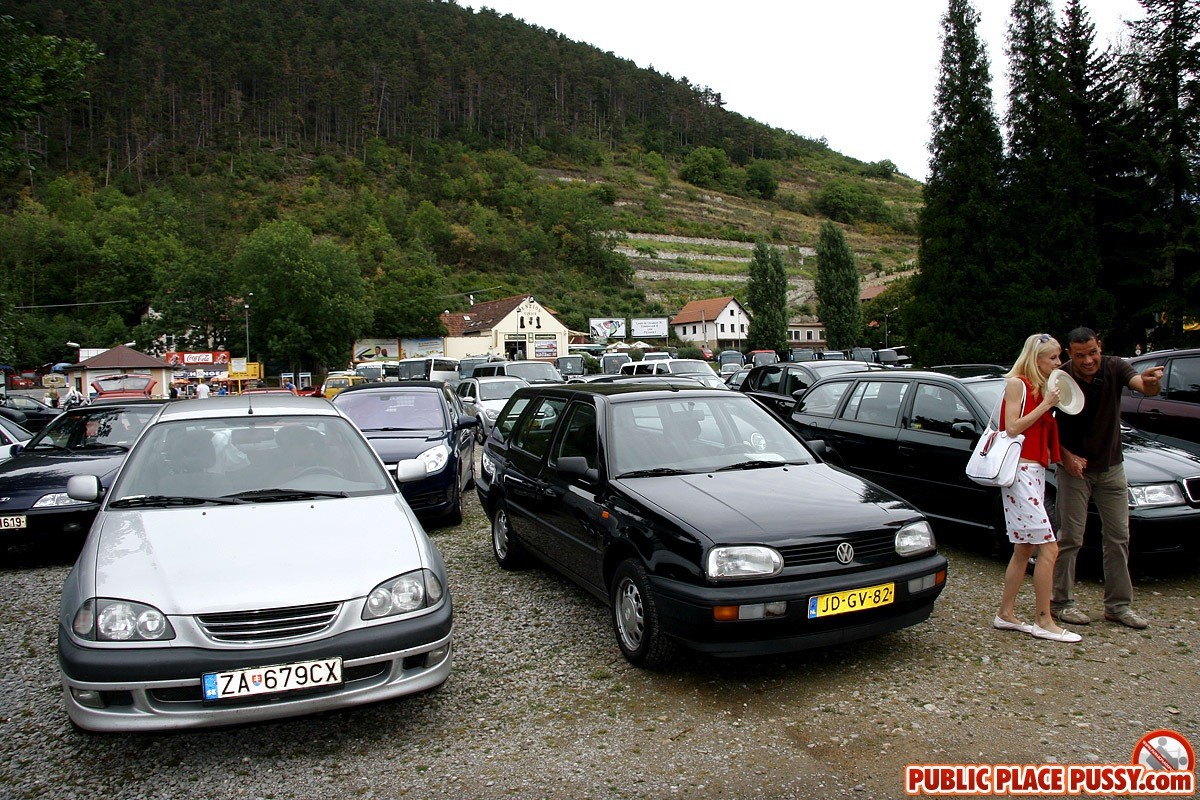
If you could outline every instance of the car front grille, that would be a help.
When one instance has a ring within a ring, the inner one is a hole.
[[[1183,480],[1188,499],[1191,503],[1195,504],[1200,503],[1200,477],[1194,477]]]
[[[853,563],[874,562],[895,557],[895,531],[879,531],[859,536],[845,537],[835,537],[779,548],[784,560],[785,568],[817,565],[837,562],[836,552],[839,544],[846,541],[854,547]]]
[[[204,633],[211,639],[218,642],[245,643],[256,643],[295,638],[317,633],[329,627],[337,615],[340,603],[329,603],[309,606],[200,615],[196,618]]]

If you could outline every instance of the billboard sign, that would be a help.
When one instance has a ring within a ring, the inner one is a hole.
[[[631,325],[632,337],[636,339],[643,338],[668,338],[668,318],[662,317],[660,318],[634,318],[630,320]]]
[[[391,339],[367,339],[359,340],[354,343],[353,359],[355,363],[379,360],[393,360],[401,358],[401,348],[399,339],[393,338]]]
[[[589,334],[594,339],[605,340],[611,338],[622,339],[627,336],[625,318],[590,318],[589,323]]]

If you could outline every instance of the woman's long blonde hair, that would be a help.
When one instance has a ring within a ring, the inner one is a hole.
[[[1010,370],[1005,373],[1005,377],[1022,377],[1027,379],[1038,394],[1045,393],[1046,379],[1040,372],[1037,365],[1038,358],[1045,352],[1061,352],[1062,348],[1058,341],[1048,334],[1033,334],[1027,338],[1017,359]]]

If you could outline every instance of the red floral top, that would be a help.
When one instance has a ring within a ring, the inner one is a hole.
[[[1053,414],[1048,412],[1044,414],[1023,432],[1025,437],[1022,447],[1021,459],[1035,461],[1045,467],[1061,461],[1061,455],[1057,422]],[[1041,393],[1035,391],[1030,382],[1026,378],[1020,377],[1025,389],[1025,401],[1020,416],[1024,416],[1039,405],[1042,399]],[[1000,419],[1005,420],[1005,400],[1001,402]]]

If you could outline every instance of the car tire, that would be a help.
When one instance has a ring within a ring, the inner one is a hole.
[[[615,635],[620,649],[628,661],[636,666],[651,668],[662,666],[671,660],[675,651],[675,642],[663,633],[655,599],[650,590],[647,574],[642,564],[633,559],[627,559],[618,566],[615,572],[611,589],[610,600]]]
[[[528,556],[522,545],[513,533],[509,525],[507,510],[502,502],[496,509],[492,517],[491,525],[493,554],[499,566],[506,570],[518,570],[528,565]]]

